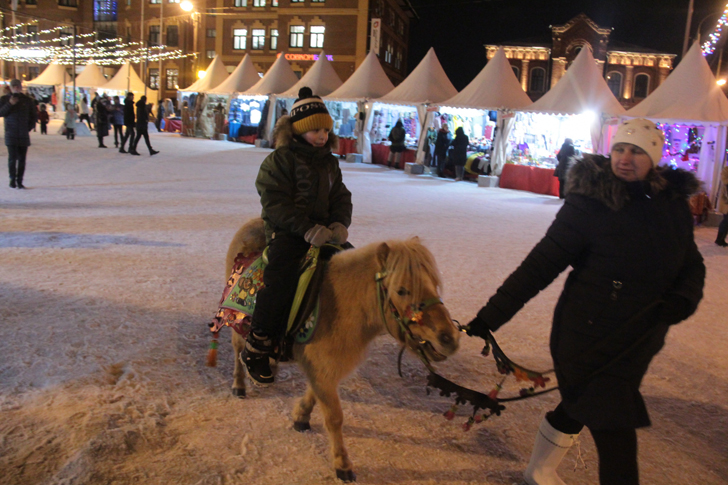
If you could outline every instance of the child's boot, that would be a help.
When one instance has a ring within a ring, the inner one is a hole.
[[[266,386],[274,382],[274,377],[270,363],[270,359],[274,351],[273,339],[267,335],[261,334],[257,334],[252,330],[248,336],[246,344],[244,349],[241,353],[241,357],[247,368],[250,378],[259,385]]]

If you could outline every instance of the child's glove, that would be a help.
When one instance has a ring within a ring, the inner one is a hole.
[[[317,224],[306,232],[304,236],[305,241],[310,244],[317,247],[321,246],[332,239],[333,235],[332,231],[324,226]]]
[[[346,227],[342,224],[338,222],[334,222],[327,227],[332,231],[333,235],[331,241],[332,243],[340,245],[346,243],[348,239],[348,231]]]

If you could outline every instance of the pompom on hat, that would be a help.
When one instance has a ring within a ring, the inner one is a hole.
[[[662,130],[655,125],[652,121],[645,119],[632,119],[621,124],[612,140],[610,151],[617,143],[625,143],[634,145],[640,148],[646,152],[650,158],[654,168],[658,165],[662,157],[664,143],[665,139]]]
[[[333,120],[328,111],[322,99],[318,96],[314,96],[312,90],[307,87],[302,87],[299,91],[298,96],[290,112],[290,118],[294,135],[302,135],[309,131],[315,131],[324,128],[331,130],[333,127]]]

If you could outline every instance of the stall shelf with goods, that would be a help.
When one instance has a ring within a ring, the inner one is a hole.
[[[183,117],[187,124],[183,123],[182,133],[185,135],[206,138],[213,138],[218,130],[216,121],[217,113],[225,110],[230,97],[217,94],[209,94],[211,90],[224,82],[229,78],[229,74],[220,56],[215,56],[201,78],[187,88],[178,91],[178,100],[184,107],[184,102],[187,101],[188,116]]]
[[[386,163],[389,159],[389,134],[398,120],[402,121],[406,133],[405,140],[406,149],[396,168],[403,168],[408,151],[416,152],[427,111],[428,106],[439,103],[455,96],[457,92],[444,71],[432,47],[431,48],[419,64],[403,82],[386,95],[374,100],[371,110],[367,112],[365,136],[369,138],[369,143],[364,146],[364,160],[373,163]],[[381,145],[387,148],[374,150],[373,145]],[[386,152],[387,157],[384,161],[381,157]]]
[[[682,60],[662,84],[639,104],[625,113],[623,118],[645,118],[657,122],[665,134],[666,143],[663,149],[663,157],[661,163],[694,171],[714,205],[718,199],[721,187],[720,176],[726,155],[726,124],[728,124],[728,99],[717,84],[716,79],[701,51],[699,42],[695,42]]]

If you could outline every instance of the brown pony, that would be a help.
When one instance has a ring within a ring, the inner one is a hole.
[[[337,253],[329,262],[320,293],[320,311],[318,325],[311,341],[304,345],[296,344],[293,349],[294,359],[302,368],[308,380],[307,390],[293,410],[294,428],[299,431],[308,430],[311,413],[316,403],[320,404],[331,445],[337,477],[347,482],[356,480],[344,443],[342,432],[343,416],[338,391],[339,382],[355,369],[364,358],[368,344],[380,334],[388,333],[402,344],[426,355],[429,360],[440,361],[455,353],[458,347],[460,334],[439,297],[440,277],[432,254],[415,238],[404,241],[387,241]],[[248,222],[237,232],[228,250],[226,262],[226,279],[230,275],[237,253],[263,250],[265,243],[262,218]],[[233,330],[232,341],[236,357],[234,374],[233,393],[238,396],[245,396],[245,367],[238,358],[246,341]]]

